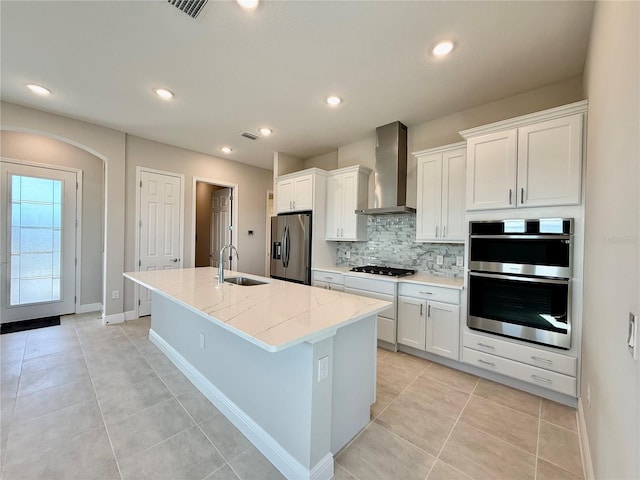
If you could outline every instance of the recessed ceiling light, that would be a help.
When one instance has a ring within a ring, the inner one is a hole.
[[[434,56],[438,57],[442,57],[448,55],[454,48],[454,42],[447,40],[439,42],[432,47],[431,52]]]
[[[46,88],[39,85],[33,84],[27,84],[26,86],[34,93],[40,95],[48,95],[52,92]]]
[[[236,0],[239,6],[246,10],[255,10],[259,5],[260,1],[258,0]]]
[[[174,94],[170,91],[166,89],[162,88],[156,88],[158,89],[154,89],[154,92],[161,98],[165,100],[169,100],[173,98]]]
[[[270,129],[265,127],[261,128],[260,127],[259,131],[262,135],[267,136],[271,135],[274,132]]]
[[[227,146],[224,146],[220,148],[220,151],[227,154],[232,152],[233,151],[232,148],[231,148]]]
[[[342,101],[342,99],[336,96],[331,96],[326,99],[326,103],[333,106],[339,105]]]

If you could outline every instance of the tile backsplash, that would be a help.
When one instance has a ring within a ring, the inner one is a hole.
[[[337,266],[382,265],[403,268],[411,268],[421,273],[454,277],[462,277],[464,273],[464,267],[456,265],[456,256],[464,256],[464,244],[434,243],[415,243],[416,225],[415,215],[394,215],[372,216],[368,217],[368,242],[337,242]],[[443,255],[443,265],[436,265],[437,255]],[[346,258],[349,251],[350,258]]]

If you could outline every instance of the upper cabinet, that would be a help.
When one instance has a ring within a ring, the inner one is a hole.
[[[314,175],[306,170],[299,173],[295,173],[280,177],[276,181],[276,213],[280,213],[311,210],[313,209]]]
[[[467,141],[466,210],[480,210],[567,205],[579,204],[581,200],[583,149],[583,125],[585,120],[587,101],[576,103],[497,123],[460,132]]]
[[[367,241],[367,217],[355,214],[355,210],[366,208],[368,200],[368,183],[371,170],[360,166],[354,166],[328,172],[327,181],[326,220],[325,240],[342,241]]]
[[[413,153],[417,160],[417,196],[416,241],[447,242],[464,242],[466,234],[464,214],[465,207],[466,157],[465,142]]]

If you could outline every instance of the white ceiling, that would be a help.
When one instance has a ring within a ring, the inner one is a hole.
[[[580,75],[584,66],[593,10],[592,1],[550,1],[532,2],[510,1],[264,1],[256,11],[246,13],[233,1],[210,1],[195,21],[164,0],[150,1],[1,1],[1,95],[4,100],[66,115],[162,142],[271,169],[274,150],[306,159],[373,135],[375,127],[398,119],[409,126]],[[454,53],[442,61],[428,56],[428,47],[441,38],[453,38],[458,45]],[[239,136],[244,130],[254,133],[263,125],[274,129],[272,137],[252,141]],[[53,91],[50,97],[37,97],[24,88],[27,83],[38,83]],[[177,95],[171,102],[160,101],[151,89],[165,86]],[[345,99],[338,108],[328,107],[323,100],[332,93]],[[223,144],[235,149],[227,156],[218,150]]]

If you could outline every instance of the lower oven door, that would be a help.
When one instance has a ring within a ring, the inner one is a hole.
[[[567,349],[571,347],[571,323],[570,312],[571,284],[569,279],[555,279],[505,275],[475,272],[470,272],[468,289],[469,295],[467,324],[470,328],[541,344]]]

